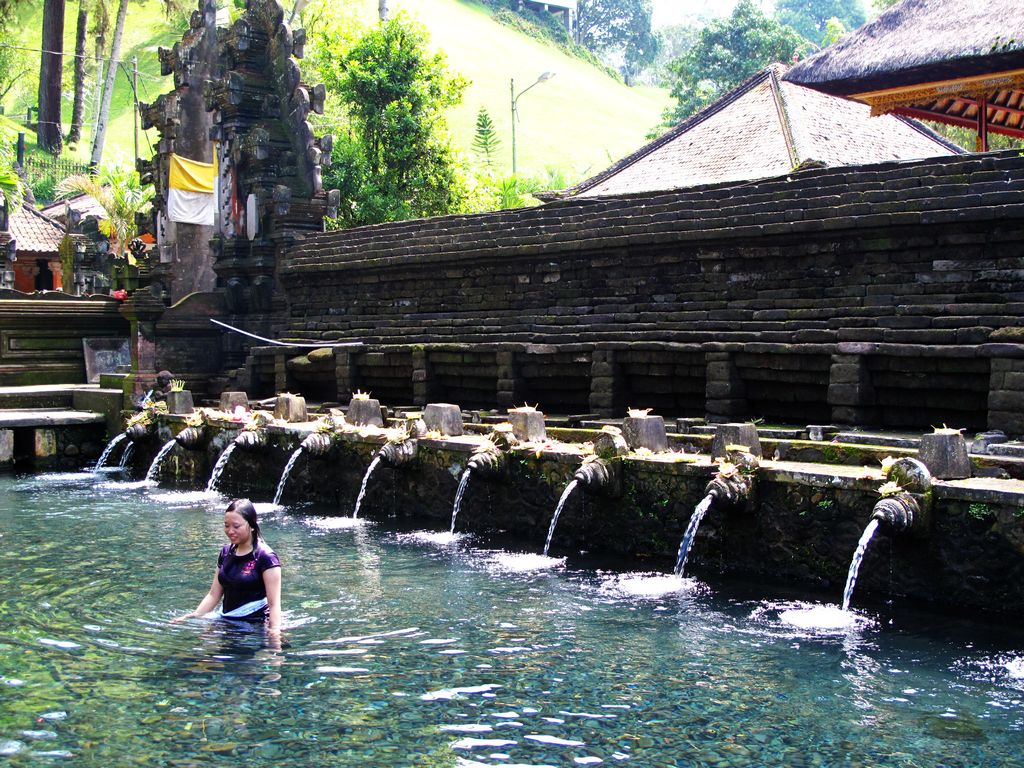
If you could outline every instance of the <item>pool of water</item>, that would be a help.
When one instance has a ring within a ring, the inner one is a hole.
[[[193,608],[209,585],[221,540],[224,499],[214,494],[182,493],[87,473],[0,478],[0,542],[5,556],[0,596],[0,752],[10,765],[161,766],[252,765],[299,766],[833,766],[1024,766],[1024,639],[1011,631],[930,613],[905,621],[861,610],[848,622],[829,609],[768,588],[596,569],[437,532],[418,533],[331,517],[323,508],[261,509],[266,537],[284,561],[284,647],[276,648],[262,635],[199,620],[170,625],[168,618]]]

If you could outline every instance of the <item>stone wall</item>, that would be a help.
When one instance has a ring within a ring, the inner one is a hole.
[[[25,294],[14,291],[2,291],[0,297],[0,386],[16,386],[61,383],[86,383],[86,374],[83,338],[129,338],[129,324],[119,314],[119,302],[107,296],[76,297],[61,293]]]
[[[308,341],[365,341],[371,355],[403,344],[432,397],[449,390],[481,404],[493,385],[490,403],[500,407],[536,392],[557,405],[545,411],[582,408],[609,413],[648,396],[670,415],[701,412],[714,419],[816,420],[922,428],[943,421],[965,427],[1022,430],[1017,412],[1024,394],[1014,373],[1024,355],[1021,316],[1024,305],[1024,160],[1017,151],[860,167],[814,170],[775,179],[626,198],[561,201],[537,208],[382,225],[310,237],[287,253],[280,270],[290,309],[282,335]],[[451,357],[451,344],[459,345],[461,362]],[[412,345],[426,364],[417,369]]]

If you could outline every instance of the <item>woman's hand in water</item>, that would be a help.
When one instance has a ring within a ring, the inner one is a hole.
[[[196,616],[195,612],[191,612],[174,617],[170,619],[170,623],[175,624],[180,623],[188,619]]]

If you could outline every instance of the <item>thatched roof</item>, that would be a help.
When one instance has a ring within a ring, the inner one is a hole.
[[[832,94],[849,95],[965,78],[1024,69],[1024,3],[1020,0],[904,0],[871,22],[862,26],[831,46],[792,67],[784,79]]]
[[[961,153],[960,149],[913,120],[888,115],[871,119],[867,106],[779,80],[786,66],[777,64],[763,69],[705,109],[597,175],[563,192],[545,193],[542,199],[576,196],[591,197],[663,191],[707,184],[783,176],[797,168],[857,165]]]

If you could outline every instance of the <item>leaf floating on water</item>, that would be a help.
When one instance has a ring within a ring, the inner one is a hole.
[[[236,742],[211,742],[203,745],[200,749],[200,751],[222,754],[232,753],[237,749],[238,745]]]

